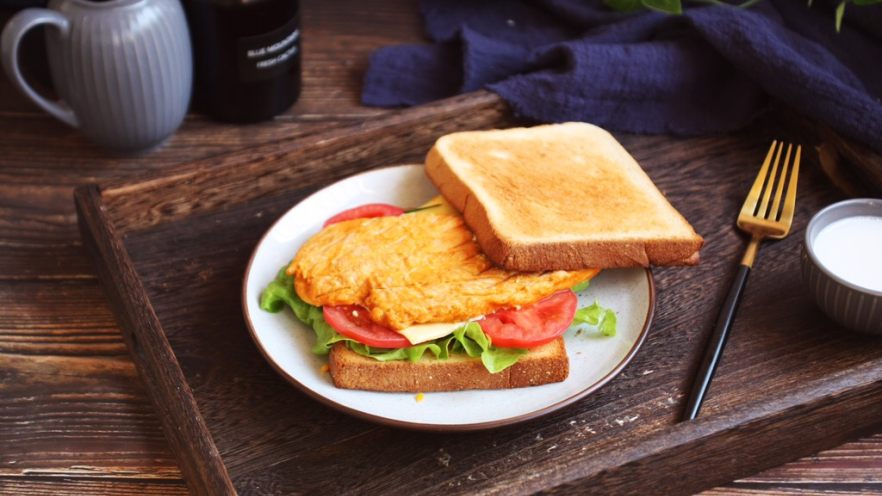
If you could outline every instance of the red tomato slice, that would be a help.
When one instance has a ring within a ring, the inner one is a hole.
[[[410,342],[402,335],[393,330],[375,323],[370,319],[368,310],[358,305],[341,305],[339,306],[323,306],[323,314],[326,322],[342,335],[369,346],[381,348],[402,348],[411,346]]]
[[[549,342],[564,334],[572,322],[577,308],[578,302],[577,296],[570,290],[563,290],[530,305],[524,306],[519,309],[510,308],[502,309],[488,315],[479,322],[483,331],[489,336],[493,345],[499,347],[522,348],[532,348]]]
[[[393,205],[378,203],[366,204],[343,211],[329,218],[323,225],[323,227],[339,222],[361,218],[369,218],[387,216],[396,216],[405,213],[405,210]]]

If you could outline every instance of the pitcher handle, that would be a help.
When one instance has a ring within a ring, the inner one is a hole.
[[[70,24],[67,18],[58,12],[53,10],[38,8],[30,8],[19,12],[11,18],[4,29],[0,38],[0,53],[6,73],[18,89],[44,110],[63,122],[74,127],[78,127],[78,121],[74,113],[67,104],[62,101],[54,102],[48,100],[37,93],[25,80],[20,70],[18,62],[18,51],[21,40],[28,30],[42,24],[48,24],[59,30],[62,36],[66,37],[70,29]]]

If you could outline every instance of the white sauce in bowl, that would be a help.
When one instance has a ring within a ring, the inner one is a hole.
[[[854,216],[835,221],[822,229],[815,238],[812,249],[820,263],[834,275],[855,285],[875,291],[882,291],[882,217],[874,216]]]

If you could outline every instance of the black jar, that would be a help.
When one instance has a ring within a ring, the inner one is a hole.
[[[194,57],[194,80],[193,105],[196,110],[220,121],[242,123],[257,122],[270,119],[291,107],[299,96],[301,85],[301,62],[298,0],[183,0],[189,23]]]

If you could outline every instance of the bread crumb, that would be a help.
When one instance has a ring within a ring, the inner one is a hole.
[[[323,374],[329,372],[329,365],[326,363],[320,367],[319,372]]]
[[[418,403],[423,401],[425,396],[422,392],[420,392],[415,395],[415,401],[418,402]]]
[[[438,452],[438,456],[436,458],[438,464],[444,467],[449,467],[451,459],[452,458],[450,454],[446,452],[443,448],[439,448]]]
[[[622,418],[618,418],[614,419],[614,422],[618,424],[620,426],[622,426],[627,423],[633,422],[639,419],[639,414],[631,416],[627,415],[626,416]]]

